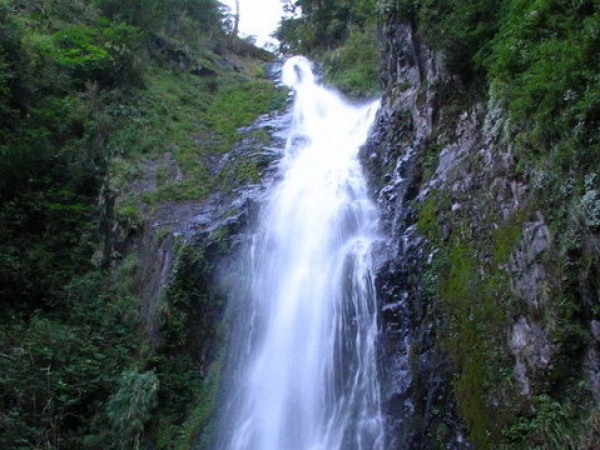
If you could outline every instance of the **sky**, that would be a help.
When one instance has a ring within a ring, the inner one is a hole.
[[[283,14],[283,0],[240,0],[240,21],[239,28],[241,37],[250,36],[255,36],[257,44],[263,46],[269,41],[274,42],[269,36],[277,27],[280,20]],[[231,7],[235,14],[235,0],[219,0],[223,3]]]

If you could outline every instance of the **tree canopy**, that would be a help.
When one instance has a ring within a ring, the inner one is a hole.
[[[375,19],[376,15],[376,0],[288,0],[285,9],[290,13],[289,17],[284,18],[276,36],[282,41],[284,49],[306,53],[316,52],[339,46],[348,36],[352,28],[362,28],[366,23]]]

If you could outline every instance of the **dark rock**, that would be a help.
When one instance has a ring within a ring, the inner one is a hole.
[[[469,448],[453,402],[450,385],[452,368],[449,359],[435,344],[437,314],[436,307],[427,303],[423,294],[422,273],[425,259],[425,241],[414,225],[414,203],[422,193],[420,161],[421,150],[431,131],[433,120],[432,92],[423,93],[424,83],[430,83],[442,76],[443,69],[430,49],[418,40],[410,23],[388,24],[380,29],[384,37],[385,91],[382,110],[371,137],[362,150],[361,155],[381,212],[381,223],[386,239],[375,249],[376,273],[376,285],[382,312],[383,401],[388,440],[387,449],[433,449],[441,439],[446,448]],[[446,430],[443,437],[435,436],[437,428]]]

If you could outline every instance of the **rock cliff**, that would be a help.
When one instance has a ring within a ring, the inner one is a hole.
[[[524,170],[512,123],[501,102],[486,86],[475,86],[449,70],[443,53],[429,46],[411,21],[400,21],[391,15],[381,23],[383,106],[379,122],[362,155],[382,214],[382,227],[387,237],[377,252],[377,280],[382,312],[382,348],[385,412],[389,429],[389,449],[479,448],[574,448],[592,448],[598,437],[599,372],[597,238],[574,217],[575,206],[559,217],[556,205],[545,200],[540,179],[552,175],[552,166],[533,174]]]

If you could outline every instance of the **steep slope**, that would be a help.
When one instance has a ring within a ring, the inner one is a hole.
[[[229,234],[249,214],[251,190],[238,191],[239,187],[255,183],[270,162],[268,125],[246,129],[259,115],[281,108],[288,96],[267,79],[266,65],[273,56],[225,33],[218,2],[212,0],[144,2],[123,0],[15,1],[0,1],[0,302],[0,447],[10,449],[191,448],[207,428],[216,389],[220,317],[224,300],[211,264],[218,255],[226,255],[231,244]]]

